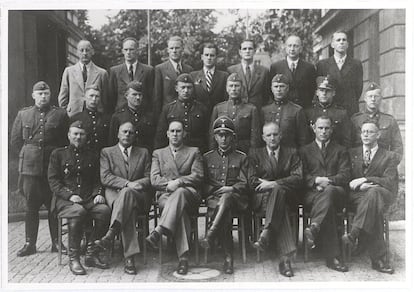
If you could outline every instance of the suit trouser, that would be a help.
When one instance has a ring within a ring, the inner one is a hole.
[[[197,213],[200,201],[200,197],[184,187],[180,187],[172,193],[163,193],[158,199],[159,206],[161,210],[161,215],[159,221],[159,225],[170,232],[174,236],[175,240],[178,258],[179,257],[189,250],[189,244],[191,232],[191,222],[189,214]]]
[[[337,211],[343,208],[346,200],[346,193],[342,187],[338,186],[329,185],[321,192],[314,190],[305,194],[305,204],[307,208],[311,210],[310,215],[311,223],[315,223],[319,225],[320,229],[318,236],[316,239],[318,244],[321,246],[321,249],[326,258],[336,257],[340,255],[338,234],[337,229],[336,215]]]
[[[362,192],[352,192],[350,195],[350,202],[356,209],[354,218],[352,228],[356,227],[363,231],[359,238],[359,239],[363,245],[369,244],[369,252],[371,259],[377,259],[385,255],[386,249],[383,233],[384,232],[383,219],[384,212],[386,208],[391,202],[393,198],[393,194],[383,187],[374,187]]]

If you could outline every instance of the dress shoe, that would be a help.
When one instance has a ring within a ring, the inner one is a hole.
[[[137,274],[137,271],[135,265],[134,259],[132,256],[130,257],[125,258],[125,261],[124,272],[128,274],[133,275]]]
[[[233,260],[234,259],[226,257],[228,258],[225,258],[223,266],[223,270],[225,274],[233,274],[234,271],[233,266]]]
[[[86,273],[86,272],[83,266],[81,265],[79,255],[79,250],[71,248],[70,247],[69,254],[69,267],[71,271],[74,275],[85,275]]]
[[[382,273],[392,274],[394,273],[394,269],[387,264],[381,259],[377,259],[379,260],[373,260],[372,263],[372,267],[373,269],[378,271]]]
[[[208,229],[207,234],[200,242],[201,247],[205,249],[207,249],[211,248],[213,239],[213,232],[209,230]]]
[[[186,260],[180,260],[179,263],[177,270],[177,273],[181,275],[186,275],[188,272],[188,261]]]
[[[291,264],[290,260],[284,260],[279,263],[279,270],[280,274],[286,277],[293,277],[294,275],[291,265]]]
[[[264,237],[259,237],[259,239],[255,242],[253,243],[253,247],[258,250],[264,252],[267,246],[267,242]]]
[[[52,241],[52,245],[51,250],[52,253],[57,252],[58,252],[59,248],[58,240],[56,239]],[[61,243],[61,248],[60,246],[61,252],[62,254],[67,255],[67,249],[63,243]]]
[[[109,268],[109,264],[102,261],[99,257],[99,255],[94,243],[90,242],[89,241],[85,254],[85,266],[90,267],[96,267],[102,269],[107,269]]]
[[[106,250],[110,249],[111,245],[112,242],[115,236],[115,231],[113,228],[109,228],[108,232],[104,235],[101,239],[95,240],[94,244],[105,250]]]
[[[145,238],[146,242],[154,249],[158,249],[158,245],[161,238],[161,236],[156,230],[152,231],[150,235]]]
[[[339,260],[336,258],[330,258],[332,259],[328,259],[326,263],[327,267],[333,270],[335,270],[341,272],[348,272],[348,267]]]
[[[346,246],[351,246],[349,247],[354,248],[356,244],[356,240],[349,234],[351,233],[347,233],[342,236],[342,243]]]
[[[36,246],[33,244],[29,242],[26,242],[22,249],[20,249],[17,253],[17,255],[18,257],[22,257],[34,254],[36,253]]]
[[[315,225],[311,225],[310,227],[305,228],[304,232],[306,243],[306,245],[309,247],[307,248],[313,249],[316,247],[315,244],[315,238],[317,234],[317,229]]]

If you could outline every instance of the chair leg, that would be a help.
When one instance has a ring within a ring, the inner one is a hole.
[[[62,243],[62,218],[58,216],[58,247],[59,245],[58,252],[58,264],[61,265],[62,265],[62,253],[61,249]]]
[[[308,260],[308,248],[306,242],[305,233],[305,229],[308,224],[308,219],[305,214],[304,212],[303,215],[303,230],[302,237],[304,253],[304,262],[307,262]]]
[[[143,262],[145,266],[147,263],[147,244],[145,238],[147,236],[148,232],[148,226],[149,222],[148,217],[146,217],[144,218],[143,227],[143,235],[144,233],[143,240]]]
[[[260,216],[255,215],[253,218],[254,218],[254,223],[255,227],[254,234],[256,241],[257,239],[258,241],[261,228],[261,220],[262,220]],[[256,258],[257,262],[260,262],[261,260],[260,252],[259,249],[256,249]]]
[[[195,217],[194,220],[194,225],[195,223],[194,230],[194,235],[195,255],[195,259],[196,265],[199,265],[199,253],[198,234],[198,217]]]
[[[162,256],[163,242],[163,235],[161,234],[160,233],[159,249],[159,264],[162,264],[163,262]]]
[[[384,220],[384,231],[385,235],[386,253],[385,255],[386,259],[386,264],[389,265],[390,263],[390,249],[389,232],[389,222],[387,217],[384,217],[383,222]]]
[[[245,224],[243,215],[242,214],[239,218],[241,225],[241,239],[240,238],[239,236],[239,240],[242,240],[241,241],[242,255],[243,263],[245,264],[247,262],[246,257],[246,250],[245,233]]]

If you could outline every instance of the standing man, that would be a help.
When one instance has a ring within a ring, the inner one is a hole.
[[[261,109],[262,124],[270,122],[275,122],[278,126],[282,137],[281,140],[281,145],[289,147],[298,148],[309,142],[309,134],[307,128],[306,116],[301,106],[295,104],[287,99],[289,88],[289,81],[285,75],[281,74],[276,74],[272,79],[271,88],[274,98],[274,102],[266,106]]]
[[[205,248],[210,248],[212,242],[215,237],[220,237],[225,256],[223,268],[225,274],[233,274],[233,245],[232,228],[233,212],[244,212],[248,206],[248,162],[247,155],[240,151],[236,150],[233,144],[233,140],[235,135],[235,128],[231,119],[225,116],[220,116],[214,122],[214,136],[218,145],[216,149],[210,151],[204,154],[205,182],[205,191],[209,217],[212,218],[210,227],[205,238],[201,241],[201,245]]]
[[[362,123],[361,136],[362,146],[350,150],[352,166],[352,179],[349,185],[351,190],[350,195],[351,204],[354,208],[355,214],[352,224],[351,232],[343,236],[342,240],[344,244],[354,246],[358,238],[365,246],[369,246],[369,252],[373,269],[383,273],[393,274],[394,270],[385,260],[386,248],[384,240],[384,228],[383,219],[385,211],[397,196],[398,186],[398,172],[397,168],[399,161],[398,154],[379,147],[378,142],[380,135],[379,127],[375,120],[369,120]]]
[[[206,135],[208,127],[208,121],[207,108],[197,100],[194,100],[194,84],[193,80],[189,74],[181,74],[176,81],[176,90],[178,94],[178,99],[164,106],[159,119],[154,144],[155,149],[163,147],[169,144],[165,134],[171,121],[177,119],[183,122],[185,134],[184,138],[184,145],[197,147],[202,151],[206,150],[207,147],[206,142]]]
[[[155,107],[154,112],[156,117],[163,107],[165,105],[173,101],[177,98],[177,93],[175,89],[176,81],[178,76],[184,73],[189,73],[194,70],[191,66],[187,65],[182,62],[182,56],[184,52],[184,42],[182,38],[177,36],[173,36],[168,41],[168,48],[167,48],[169,59],[163,63],[156,66],[155,69],[154,94],[154,103]]]
[[[216,63],[219,50],[215,44],[211,43],[203,43],[201,54],[201,59],[203,63],[203,67],[202,70],[190,72],[190,75],[194,81],[195,99],[204,104],[208,109],[208,115],[210,116],[212,110],[215,105],[227,99],[226,96],[226,81],[228,74],[227,72],[221,71],[216,68]]]
[[[87,249],[85,256],[85,266],[103,269],[109,268],[108,264],[101,261],[94,243],[94,239],[102,237],[108,229],[110,214],[110,208],[106,205],[99,177],[99,157],[98,153],[86,147],[86,141],[87,133],[82,122],[76,121],[70,125],[68,134],[69,146],[55,149],[51,155],[48,171],[48,177],[49,183],[54,195],[54,206],[59,216],[64,217],[68,219],[69,239],[69,267],[72,273],[76,275],[85,275],[86,271],[80,262],[80,244],[83,232],[83,226],[88,217],[95,221],[94,222],[92,233],[88,240]]]
[[[296,149],[280,146],[281,136],[278,125],[274,121],[263,125],[263,133],[262,137],[266,145],[262,148],[252,149],[249,155],[249,184],[254,195],[253,200],[253,210],[260,214],[265,214],[265,223],[262,231],[258,239],[253,245],[257,249],[263,251],[270,246],[276,247],[280,252],[279,273],[286,277],[293,277],[294,275],[291,265],[291,261],[296,249],[295,239],[296,234],[293,233],[289,217],[289,210],[296,212],[303,180],[302,162]],[[274,245],[270,239],[276,237],[276,241]]]
[[[100,171],[102,184],[105,188],[105,197],[108,205],[112,210],[111,220],[109,229],[105,236],[95,242],[99,246],[108,249],[116,234],[121,232],[125,263],[124,271],[128,274],[137,274],[135,266],[134,257],[140,251],[136,229],[136,214],[148,214],[153,194],[150,189],[150,175],[151,159],[147,149],[133,146],[133,142],[136,140],[135,133],[135,129],[132,123],[126,122],[119,127],[118,136],[119,143],[114,146],[102,149],[100,161]]]
[[[128,84],[133,81],[140,81],[143,87],[142,94],[143,92],[143,105],[147,110],[152,111],[154,106],[152,102],[154,82],[154,70],[152,66],[143,64],[138,61],[138,55],[139,43],[134,37],[128,37],[122,41],[122,52],[124,56],[124,63],[119,64],[110,68],[109,73],[109,89],[108,108],[112,114],[114,110],[116,111],[124,107],[128,101],[124,98],[126,89]]]
[[[270,68],[270,76],[272,79],[275,74],[282,74],[286,76],[289,82],[289,91],[287,99],[301,106],[306,109],[312,106],[312,102],[316,86],[315,82],[316,76],[316,71],[314,65],[303,60],[299,57],[303,49],[301,40],[297,35],[292,35],[287,38],[285,43],[286,59],[278,61],[272,64]]]
[[[168,127],[167,134],[169,141],[169,145],[165,148],[154,150],[151,167],[151,184],[157,190],[156,195],[159,206],[161,210],[161,216],[158,222],[158,225],[146,239],[153,247],[157,247],[162,235],[170,235],[174,236],[179,262],[177,273],[183,275],[187,274],[188,270],[188,256],[191,227],[190,214],[197,214],[199,204],[201,199],[199,191],[204,175],[202,158],[198,148],[185,146],[183,142],[185,134],[184,129],[184,124],[180,121],[176,120],[170,122]]]
[[[28,107],[19,111],[13,125],[11,133],[11,150],[16,152],[20,151],[19,156],[19,188],[21,188],[26,199],[25,237],[26,235],[25,243],[22,249],[18,251],[17,256],[21,257],[30,255],[36,253],[36,244],[38,232],[39,218],[39,209],[44,204],[48,210],[48,215],[49,229],[52,242],[52,252],[57,252],[59,247],[57,241],[58,236],[56,215],[51,212],[51,202],[52,196],[47,179],[47,169],[51,152],[56,148],[66,144],[65,132],[67,131],[68,123],[68,118],[64,110],[50,105],[50,88],[44,81],[40,81],[33,85],[32,97],[34,100],[34,106]],[[62,247],[62,252],[66,251]]]
[[[303,165],[306,191],[304,199],[305,208],[310,211],[310,219],[311,223],[304,231],[306,244],[311,248],[315,248],[315,240],[317,240],[317,244],[321,246],[321,250],[326,260],[327,267],[334,270],[342,272],[348,272],[348,267],[343,264],[339,258],[340,253],[337,229],[336,214],[338,210],[342,210],[346,202],[346,193],[345,189],[349,181],[350,175],[350,161],[348,153],[344,147],[331,140],[332,130],[332,120],[326,116],[322,116],[317,118],[313,127],[315,135],[315,140],[309,144],[300,149]]]
[[[370,82],[368,85],[364,95],[365,109],[353,115],[351,118],[354,128],[354,135],[353,142],[355,147],[361,145],[361,127],[364,121],[370,119],[375,121],[379,125],[380,135],[377,142],[383,148],[397,153],[399,162],[401,161],[403,154],[403,144],[400,130],[397,122],[393,116],[380,111],[380,109],[382,98],[382,94],[380,86],[374,82]]]
[[[77,113],[82,111],[84,106],[85,89],[90,86],[95,85],[99,88],[101,96],[101,101],[98,106],[98,111],[103,112],[105,108],[108,104],[107,97],[108,73],[104,69],[97,66],[91,60],[94,54],[94,50],[90,42],[86,40],[81,40],[77,46],[77,53],[79,60],[79,62],[64,69],[60,90],[58,97],[59,106],[65,109],[70,117]]]
[[[236,149],[243,151],[244,153],[248,153],[250,148],[258,147],[259,143],[259,137],[260,119],[256,107],[252,104],[243,102],[241,97],[242,81],[237,73],[233,73],[227,78],[226,89],[230,100],[217,104],[214,108],[210,119],[211,123],[210,128],[209,149],[213,149],[216,148],[216,141],[214,133],[214,124],[217,118],[221,116],[225,116],[230,118],[235,128],[236,140],[234,141]]]
[[[343,106],[347,111],[350,116],[359,111],[359,99],[361,95],[363,86],[363,70],[361,61],[347,56],[347,50],[349,45],[346,32],[339,31],[334,33],[332,37],[331,46],[334,50],[334,55],[329,58],[321,60],[316,64],[316,70],[317,76],[325,76],[329,75],[337,81],[336,92],[334,102],[339,105]]]
[[[268,103],[270,94],[269,89],[270,76],[269,75],[269,70],[265,67],[254,63],[255,45],[253,40],[245,40],[240,45],[239,54],[241,58],[241,63],[236,65],[231,66],[226,70],[230,73],[237,73],[242,80],[243,87],[242,92],[242,98],[243,102],[252,104],[256,106],[258,110]]]
[[[305,112],[310,131],[313,137],[312,127],[318,117],[325,115],[331,118],[333,122],[333,127],[332,140],[334,140],[341,145],[348,148],[352,146],[352,123],[346,111],[343,107],[338,105],[333,102],[335,94],[335,88],[334,81],[329,78],[329,76],[319,76],[316,81],[317,83],[317,88],[316,92],[317,100],[315,104],[311,108],[305,109]]]

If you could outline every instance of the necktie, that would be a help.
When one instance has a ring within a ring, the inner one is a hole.
[[[127,171],[128,171],[129,165],[129,161],[128,163],[129,157],[127,148],[124,148],[123,152],[124,156],[124,160]]]
[[[371,151],[368,149],[366,149],[364,153],[364,163],[367,168],[370,164],[370,162],[371,156],[370,158]]]
[[[246,66],[246,80],[248,85],[250,84],[251,76],[251,71],[250,66]]]
[[[344,59],[343,58],[339,59],[338,58],[337,64],[340,71],[343,65],[344,61]]]
[[[326,150],[326,144],[327,143],[323,142],[321,144],[321,150],[323,157],[324,158],[325,158],[327,153]]]
[[[128,74],[129,72],[129,77],[130,81],[133,81],[134,77],[133,79],[134,74],[133,71],[133,66],[131,63],[129,67],[129,71]]]
[[[87,65],[83,64],[83,68],[82,73],[84,83],[86,83],[87,79],[87,71],[86,66]]]
[[[291,65],[291,71],[293,75],[295,72],[296,66],[294,62],[292,62]]]
[[[207,72],[206,77],[206,83],[207,91],[210,92],[211,92],[212,86],[212,75],[211,71],[207,71],[206,74]]]
[[[176,67],[177,71],[177,73],[179,76],[182,72],[182,68],[180,63],[177,63],[177,69]]]

